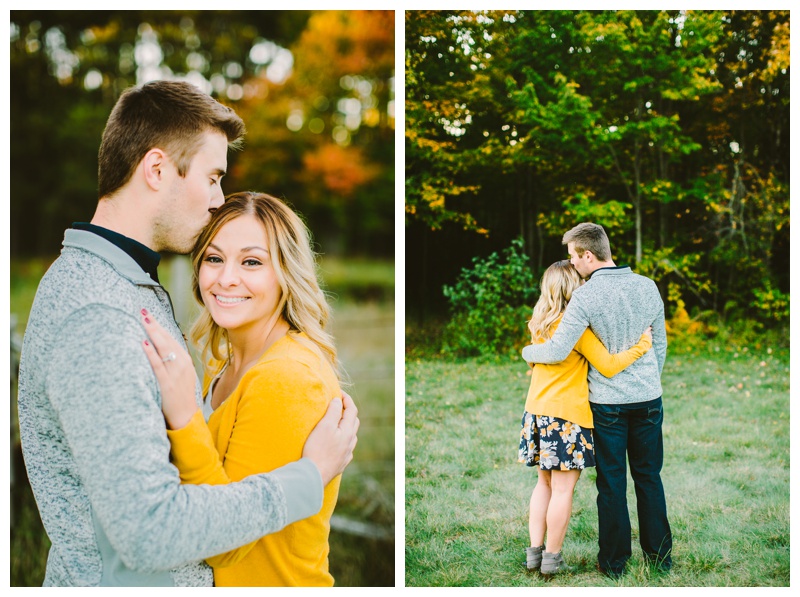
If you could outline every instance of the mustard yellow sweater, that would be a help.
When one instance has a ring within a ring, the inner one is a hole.
[[[226,484],[256,473],[267,472],[301,458],[305,441],[333,398],[341,395],[336,375],[325,360],[290,334],[276,341],[242,378],[238,386],[212,414],[207,425],[199,411],[185,428],[169,432],[173,461],[179,470],[182,482],[194,484]],[[332,586],[334,581],[328,570],[330,520],[338,495],[340,477],[336,477],[325,489],[322,508],[318,514],[287,526],[281,531],[207,560],[214,569],[215,586]]]
[[[587,328],[567,357],[561,363],[547,364],[537,364],[533,367],[530,386],[525,406],[527,412],[541,416],[555,416],[587,428],[593,428],[593,418],[589,404],[588,367],[589,362],[604,376],[612,377],[630,365],[649,350],[651,346],[651,340],[644,333],[638,343],[629,349],[614,355],[610,354],[591,329]],[[552,326],[550,333],[554,333],[560,322],[560,318]]]

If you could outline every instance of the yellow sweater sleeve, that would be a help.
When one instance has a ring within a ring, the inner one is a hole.
[[[201,410],[198,410],[186,426],[177,430],[167,430],[168,438],[171,444],[171,456],[173,464],[178,468],[182,484],[206,484],[215,485],[231,483],[224,469],[218,452]]]
[[[646,334],[642,334],[638,343],[627,350],[611,355],[606,348],[590,328],[587,328],[575,347],[604,377],[613,377],[646,353],[652,347],[652,342]]]
[[[181,482],[185,484],[202,484],[217,485],[228,484],[235,480],[228,475],[201,411],[199,409],[184,428],[175,431],[166,430],[170,441],[172,462],[179,470]],[[257,540],[228,552],[205,559],[211,567],[223,567],[235,564],[247,555],[258,542]],[[252,471],[254,473],[268,471]]]
[[[223,463],[217,455],[217,466],[208,458],[205,446],[206,434],[211,441],[210,433],[195,429],[181,435],[171,433],[173,461],[179,469],[183,481],[189,483],[223,484],[240,480],[252,474],[268,472],[301,458],[304,445],[308,435],[324,414],[331,399],[322,382],[304,363],[288,358],[281,358],[256,364],[245,376],[236,391],[240,393],[235,421]],[[205,560],[214,568],[230,566],[237,563],[250,552],[257,541]]]

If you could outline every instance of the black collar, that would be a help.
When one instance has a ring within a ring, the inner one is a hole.
[[[607,267],[599,268],[590,274],[586,279],[586,281],[590,280],[591,278],[596,272],[604,270],[618,270],[622,269],[629,268],[629,265],[625,264],[618,266],[611,266]]]
[[[73,229],[88,231],[104,238],[127,253],[155,282],[159,283],[157,268],[161,258],[159,254],[143,244],[137,241],[111,230],[85,222],[76,222],[71,225]]]

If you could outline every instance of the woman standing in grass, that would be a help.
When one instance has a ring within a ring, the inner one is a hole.
[[[206,370],[205,401],[201,412],[194,400],[194,382],[182,391],[170,391],[163,362],[176,358],[158,345],[165,340],[157,323],[145,315],[144,324],[156,347],[145,347],[162,388],[162,407],[168,427],[172,458],[185,484],[227,484],[257,473],[268,472],[301,458],[307,437],[334,397],[341,395],[337,374],[336,350],[332,338],[324,329],[330,309],[317,281],[314,259],[305,225],[282,201],[265,194],[245,192],[229,196],[197,240],[193,253],[194,295],[204,308],[192,331],[192,339],[201,347]],[[241,547],[207,559],[214,570],[215,586],[331,586],[334,582],[328,568],[330,519],[337,499],[340,477],[336,477],[324,489],[321,512]]]
[[[523,417],[518,460],[531,467],[539,466],[538,481],[532,493],[529,509],[530,547],[526,547],[526,565],[529,570],[539,569],[542,574],[550,575],[567,570],[561,551],[571,513],[574,488],[583,469],[595,466],[592,431],[593,421],[589,404],[588,367],[589,362],[604,376],[612,377],[628,366],[650,349],[652,337],[648,328],[636,346],[613,356],[588,327],[567,358],[559,364],[537,364],[533,369]],[[541,281],[541,294],[528,325],[533,342],[540,343],[551,338],[559,323],[573,292],[583,281],[568,259],[554,263],[546,270]]]

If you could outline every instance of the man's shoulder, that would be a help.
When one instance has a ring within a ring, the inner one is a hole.
[[[136,285],[121,275],[108,263],[101,258],[90,253],[65,249],[61,256],[55,260],[43,277],[38,287],[28,322],[28,328],[43,326],[50,329],[61,327],[67,320],[78,318],[83,321],[83,327],[95,328],[102,322],[108,322],[112,315],[119,317],[130,312],[139,301]],[[101,317],[95,317],[101,313],[106,313]]]
[[[650,278],[646,276],[635,272],[628,266],[621,266],[613,268],[604,268],[595,272],[587,283],[582,286],[583,289],[588,286],[603,287],[614,287],[622,285],[632,285],[649,286],[656,287],[655,282]]]
[[[60,255],[50,266],[40,282],[40,288],[54,285],[67,287],[72,286],[86,289],[86,280],[95,278],[98,283],[111,281],[121,277],[110,263],[100,255],[77,247],[64,246]]]
[[[610,268],[596,271],[588,281],[574,291],[568,307],[577,308],[587,313],[593,313],[600,308],[605,309],[611,307],[619,301],[628,302],[633,297],[639,297],[635,300],[647,303],[661,299],[656,283],[646,276],[633,272],[630,267]]]
[[[36,294],[57,294],[66,296],[85,297],[89,300],[95,300],[107,297],[113,299],[117,296],[132,292],[135,285],[129,280],[120,274],[111,264],[98,255],[78,249],[65,248],[61,255],[53,263],[41,280]]]
[[[660,295],[656,282],[652,279],[645,275],[630,271],[626,278],[626,282],[632,287]]]

